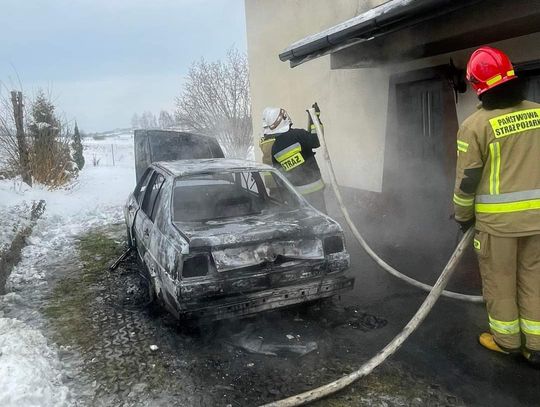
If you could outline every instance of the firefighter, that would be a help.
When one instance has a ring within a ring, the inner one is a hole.
[[[478,257],[489,321],[490,333],[482,333],[479,337],[480,344],[491,350],[507,354],[521,352],[530,363],[540,364],[540,104],[524,100],[525,86],[515,73],[509,58],[500,50],[486,46],[478,49],[471,55],[467,67],[467,78],[481,101],[477,111],[465,120],[458,131],[457,140],[458,155],[454,198],[455,218],[460,224],[463,231],[475,225],[474,248]]]
[[[283,108],[268,107],[263,110],[263,131],[264,135],[260,143],[263,154],[263,162],[270,164],[279,169],[312,206],[325,214],[326,208],[324,194],[325,185],[322,179],[320,170],[316,161],[314,149],[318,148],[320,144],[315,127],[309,118],[309,131],[293,128],[291,120],[287,112]],[[315,105],[318,117],[320,113],[316,104]]]

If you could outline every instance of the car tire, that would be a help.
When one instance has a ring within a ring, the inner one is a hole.
[[[157,303],[157,298],[154,285],[151,280],[150,275],[145,265],[143,263],[142,268],[142,272],[140,275],[140,282],[141,288],[144,293],[146,297],[146,305],[153,305]]]

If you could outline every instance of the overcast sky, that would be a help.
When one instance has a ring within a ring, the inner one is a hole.
[[[2,0],[0,11],[0,24],[3,34],[0,38],[0,80],[3,84],[2,93],[14,86],[18,88],[19,78],[25,93],[33,94],[39,86],[51,92],[58,108],[69,119],[77,119],[80,128],[88,132],[100,131],[129,126],[133,113],[148,110],[158,114],[161,109],[174,110],[174,98],[179,94],[182,79],[192,61],[203,57],[210,60],[220,59],[233,44],[242,51],[246,50],[244,0]]]

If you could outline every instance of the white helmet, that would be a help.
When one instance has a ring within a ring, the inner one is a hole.
[[[283,133],[289,130],[292,124],[292,123],[287,113],[284,109],[273,107],[266,107],[263,112],[263,132],[265,135],[270,134],[274,134]]]

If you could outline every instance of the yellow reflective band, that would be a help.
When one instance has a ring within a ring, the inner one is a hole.
[[[323,181],[321,179],[309,184],[298,186],[296,186],[296,189],[300,194],[305,195],[324,189],[325,185]]]
[[[462,198],[454,194],[453,198],[453,202],[460,206],[469,207],[474,205],[475,198]]]
[[[276,159],[281,165],[283,169],[287,172],[297,167],[305,162],[305,161],[301,153],[302,149],[301,145],[298,142],[292,145],[274,155]]]
[[[521,318],[520,321],[521,329],[524,333],[534,335],[540,335],[540,321],[537,321],[529,320]]]
[[[503,321],[497,320],[489,316],[489,325],[493,330],[502,334],[516,334],[520,332],[519,323],[518,319],[510,321]]]
[[[503,79],[502,77],[503,76],[499,74],[486,81],[486,84],[489,86],[491,86],[497,83]]]
[[[475,249],[480,250],[481,248],[481,244],[479,240],[475,239],[474,238],[473,244]]]
[[[540,128],[540,108],[532,109],[523,110],[495,117],[489,120],[492,129],[496,138],[501,138],[528,130],[531,130]]]
[[[277,155],[275,156],[276,160],[281,163],[282,161],[286,160],[291,157],[301,152],[302,148],[300,147],[296,147],[284,153],[285,154]]]
[[[483,203],[477,203],[475,208],[477,213],[508,213],[540,209],[540,199],[534,199],[536,200],[521,201],[509,203],[493,203],[489,204]]]
[[[490,145],[491,168],[490,183],[490,194],[494,195],[499,194],[500,188],[500,155],[501,157],[500,142],[496,142],[491,144]]]
[[[260,142],[260,146],[264,145],[265,144],[270,143],[275,141],[275,138],[271,138],[261,141]]]
[[[469,144],[465,142],[458,140],[457,141],[457,147],[458,151],[467,152],[468,150]]]
[[[515,71],[513,70],[509,70],[507,73],[507,77],[515,76]]]

